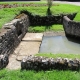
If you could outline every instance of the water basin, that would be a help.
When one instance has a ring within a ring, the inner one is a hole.
[[[79,40],[75,40],[71,38],[67,38],[66,36],[44,36],[39,50],[39,53],[72,53],[76,54],[74,53],[79,54],[80,52],[80,41]]]

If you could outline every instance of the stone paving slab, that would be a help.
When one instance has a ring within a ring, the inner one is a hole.
[[[18,55],[29,55],[33,54],[38,53],[40,44],[42,43],[40,42],[26,42],[22,41],[18,47],[19,48],[20,48]],[[17,50],[17,49],[16,48],[16,50]]]
[[[21,62],[16,60],[16,54],[15,56],[13,52],[12,56],[11,54],[9,58],[9,63],[6,68],[12,70],[21,69]]]
[[[38,53],[41,42],[30,42],[22,41],[18,47],[18,51],[17,50],[17,48],[15,52],[19,52],[18,53],[17,55],[17,59],[20,60],[25,56],[37,54],[35,53]]]
[[[27,33],[23,39],[22,40],[26,41],[24,40],[28,41],[32,41],[30,40],[35,41],[42,41],[42,39],[43,33]]]

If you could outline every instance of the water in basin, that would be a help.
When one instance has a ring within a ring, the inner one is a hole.
[[[66,38],[65,36],[44,36],[39,50],[39,53],[75,53],[79,54],[80,52],[80,44],[79,40],[75,40],[70,38]]]

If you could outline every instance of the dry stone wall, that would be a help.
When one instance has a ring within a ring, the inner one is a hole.
[[[25,11],[21,11],[20,13],[24,13],[29,16],[30,24],[32,26],[50,26],[54,24],[62,24],[63,22],[63,18],[65,15],[69,17],[70,19],[74,19],[74,17],[75,17],[77,13],[65,14],[53,15],[43,16],[37,15],[33,15],[33,14],[29,12],[24,10]]]
[[[48,70],[56,69],[61,70],[74,70],[79,71],[80,69],[80,60],[76,59],[72,60],[73,59],[63,58],[50,58],[39,56],[41,57],[37,56],[31,56],[33,55],[29,56],[28,56],[23,59],[21,63],[21,69],[24,70],[22,69],[31,70],[35,70],[39,71],[40,70],[45,70],[43,71]]]
[[[5,55],[0,55],[0,69],[4,68],[5,67],[6,67],[9,62],[8,54],[3,54]]]
[[[80,38],[80,22],[78,22],[71,20],[66,16],[64,16],[63,20],[63,24],[64,30],[67,36],[71,36],[76,38]]]
[[[8,23],[4,25],[0,32],[0,54],[8,54],[8,55],[12,53],[13,53],[14,50],[18,45],[23,37],[27,31],[29,24],[28,16],[24,14],[22,15],[24,16],[21,16],[17,19],[15,19]]]

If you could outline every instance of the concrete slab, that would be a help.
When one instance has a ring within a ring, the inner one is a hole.
[[[43,33],[27,33],[22,40],[27,41],[31,41],[29,40],[36,41],[42,41]]]
[[[22,59],[24,56],[33,55],[38,53],[41,42],[30,42],[22,41],[18,47],[15,51],[15,52],[19,52],[15,54],[17,54],[17,60],[22,60]]]
[[[12,70],[21,69],[21,62],[16,60],[16,55],[12,54],[13,55],[10,55],[9,59],[9,63],[6,68]]]
[[[40,42],[24,42],[22,41],[18,47],[19,48],[20,46],[19,54],[17,55],[33,55],[37,53],[38,53],[40,44],[42,43]]]

